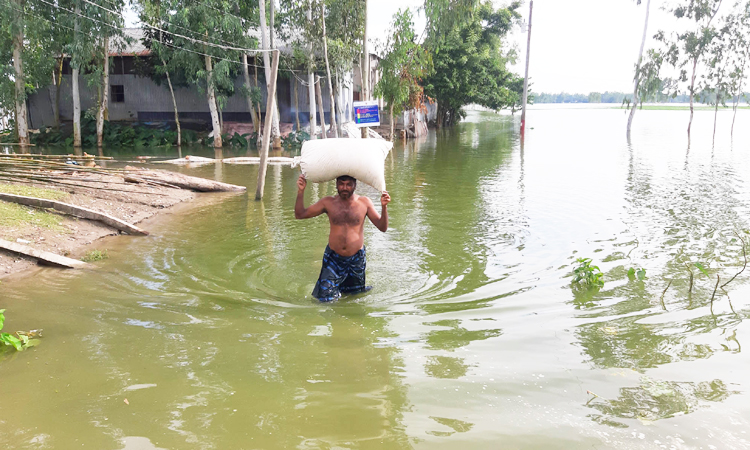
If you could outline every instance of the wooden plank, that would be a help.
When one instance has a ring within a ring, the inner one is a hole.
[[[3,193],[0,193],[0,200],[41,208],[50,208],[63,213],[90,220],[95,220],[103,223],[115,229],[135,235],[148,235],[148,232],[128,223],[114,217],[85,208],[61,202],[50,200]]]
[[[43,263],[58,267],[74,269],[90,267],[90,265],[82,261],[69,258],[44,251],[38,250],[28,246],[0,239],[0,249],[2,249],[27,256],[37,259],[39,263]]]

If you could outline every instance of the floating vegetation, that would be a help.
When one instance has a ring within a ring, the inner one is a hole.
[[[603,275],[598,266],[594,265],[591,265],[592,259],[590,258],[577,258],[576,262],[580,265],[574,269],[574,274],[573,283],[588,288],[595,287],[599,288],[603,287],[604,283],[602,279]]]
[[[10,346],[14,348],[18,351],[22,351],[30,347],[37,345],[38,341],[33,337],[41,336],[41,330],[33,330],[28,332],[16,332],[14,337],[14,334],[0,332],[0,345],[5,346]],[[4,314],[5,310],[0,308],[0,330],[2,330],[4,324],[5,318]]]
[[[628,278],[632,281],[633,280],[643,281],[646,277],[646,269],[642,268],[637,268],[630,267],[627,273]]]

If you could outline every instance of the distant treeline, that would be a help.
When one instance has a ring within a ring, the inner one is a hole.
[[[621,104],[627,99],[626,103],[632,101],[632,93],[612,92],[607,91],[603,93],[597,92],[592,92],[588,94],[573,94],[564,92],[560,93],[544,93],[534,94],[534,103],[614,103]],[[647,102],[670,103],[689,103],[689,97],[686,93],[674,97],[666,96],[656,99],[644,100]]]

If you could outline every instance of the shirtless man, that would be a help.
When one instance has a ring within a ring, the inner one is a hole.
[[[302,174],[297,181],[298,191],[295,207],[295,219],[305,219],[315,217],[323,213],[328,215],[330,226],[329,242],[324,253],[321,273],[313,291],[312,295],[321,301],[326,302],[338,299],[342,293],[355,293],[367,291],[372,288],[365,285],[366,250],[364,244],[364,223],[365,215],[380,231],[385,232],[388,227],[387,205],[391,200],[388,193],[384,192],[381,197],[382,215],[376,211],[370,198],[355,195],[356,179],[349,176],[337,177],[336,184],[338,195],[325,197],[308,208],[304,207],[304,193],[307,183]]]

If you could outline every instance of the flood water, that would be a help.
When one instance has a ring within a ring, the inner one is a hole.
[[[249,195],[205,195],[179,211],[145,223],[149,237],[119,237],[93,245],[108,248],[110,257],[94,272],[46,270],[0,284],[0,308],[7,309],[6,330],[44,328],[42,343],[28,352],[0,355],[0,448],[185,449],[469,449],[750,449],[750,359],[741,345],[750,345],[750,268],[713,295],[717,274],[723,285],[744,266],[742,247],[735,234],[750,239],[750,111],[739,111],[733,141],[729,136],[731,113],[721,111],[715,144],[711,140],[713,112],[697,111],[690,147],[686,139],[687,111],[639,111],[630,145],[624,137],[626,114],[619,109],[551,109],[530,111],[525,146],[519,140],[518,117],[473,112],[455,129],[432,133],[423,141],[397,145],[386,163],[386,178],[392,199],[388,233],[366,226],[367,276],[372,292],[320,305],[310,294],[319,271],[328,228],[327,219],[294,220],[297,172],[286,166],[269,166],[265,201],[253,201],[258,166],[204,166],[180,171],[249,187]],[[592,258],[604,273],[604,287],[597,291],[570,286],[578,257]],[[308,187],[307,203],[335,192],[331,183]],[[646,280],[629,280],[627,270],[645,268]],[[360,185],[359,192],[378,202],[375,191]],[[695,267],[696,261],[706,267],[708,277]]]

